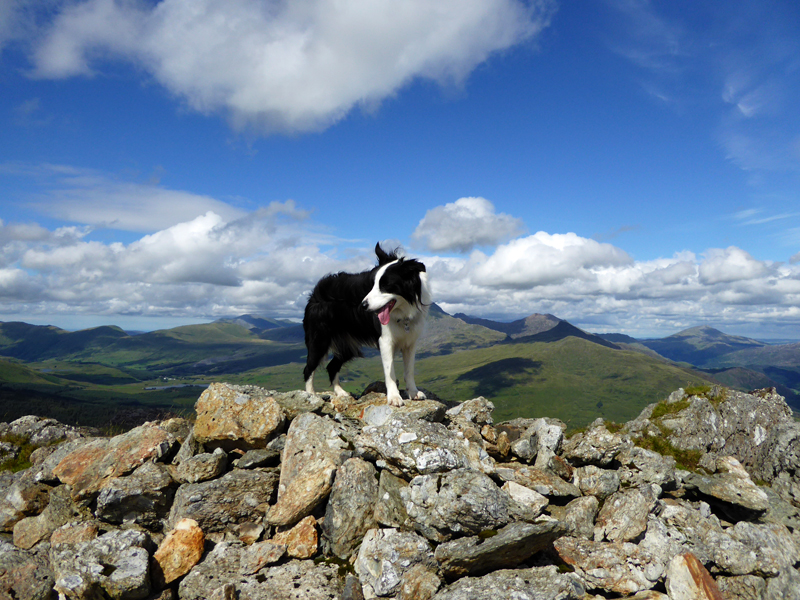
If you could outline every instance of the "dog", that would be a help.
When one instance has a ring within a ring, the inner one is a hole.
[[[416,387],[414,369],[416,345],[431,303],[431,295],[425,265],[417,260],[399,257],[396,250],[386,253],[378,243],[374,249],[379,263],[372,270],[354,274],[341,272],[323,277],[313,289],[305,309],[303,323],[307,352],[307,362],[303,372],[306,392],[314,393],[314,372],[331,350],[333,357],[326,368],[336,396],[350,395],[340,386],[339,371],[344,364],[354,358],[363,356],[360,348],[367,346],[379,348],[384,372],[388,403],[393,406],[404,405],[397,385],[394,366],[394,354],[400,349],[404,363],[404,377],[409,399],[425,399],[425,394]]]

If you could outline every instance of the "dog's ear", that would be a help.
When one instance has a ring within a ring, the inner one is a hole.
[[[391,262],[398,259],[396,250],[392,251],[389,253],[385,252],[380,245],[380,243],[376,243],[375,250],[376,255],[378,259],[378,267]]]
[[[422,272],[426,272],[426,268],[424,264],[415,259],[409,259],[403,263],[411,270],[418,273]]]

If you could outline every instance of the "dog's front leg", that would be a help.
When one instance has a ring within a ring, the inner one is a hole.
[[[412,346],[402,348],[403,359],[404,363],[404,377],[409,399],[413,399],[422,400],[426,398],[425,394],[417,389],[415,382],[414,372],[415,356],[415,344],[410,345]]]
[[[403,406],[404,402],[400,395],[396,380],[394,365],[394,354],[395,350],[393,342],[390,336],[386,335],[382,335],[379,340],[379,345],[383,367],[387,392],[387,400],[389,405],[394,406]]]

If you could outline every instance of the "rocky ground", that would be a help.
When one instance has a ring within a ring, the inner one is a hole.
[[[0,424],[0,461],[35,447],[28,469],[0,474],[0,599],[325,599],[396,598],[406,600],[599,599],[632,596],[641,600],[800,599],[800,429],[782,398],[770,390],[746,394],[725,390],[679,390],[622,427],[599,421],[566,439],[563,423],[550,418],[523,419],[493,424],[491,402],[479,397],[459,405],[427,399],[389,408],[379,392],[354,400],[215,383],[198,399],[195,422],[179,419],[148,423],[110,439],[35,416]]]

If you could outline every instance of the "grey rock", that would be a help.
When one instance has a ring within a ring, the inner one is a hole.
[[[37,446],[43,446],[65,441],[75,440],[96,434],[96,430],[85,428],[80,428],[60,423],[54,419],[35,416],[23,416],[8,424],[1,433],[5,435],[12,435],[21,437],[31,444]]]
[[[800,573],[797,569],[791,568],[786,568],[776,577],[767,580],[767,589],[764,595],[764,600],[800,600]]]
[[[622,490],[614,493],[606,500],[597,516],[594,537],[597,542],[605,539],[611,541],[632,541],[639,537],[646,530],[648,516],[655,506],[661,491],[656,484],[647,484],[640,487]]]
[[[442,474],[421,475],[414,478],[405,490],[406,510],[416,530],[432,541],[441,542],[450,539],[454,534],[473,535],[488,529],[496,529],[506,524],[509,519],[509,496],[498,487],[491,478],[481,472],[468,469],[458,469]]]
[[[131,530],[123,531],[119,530],[104,534],[89,542],[81,542],[75,545],[61,544],[51,548],[50,557],[56,580],[54,588],[59,594],[63,594],[71,599],[93,600],[103,594],[110,598],[129,599],[134,600],[146,598],[150,592],[150,561],[148,549],[152,546],[149,538],[142,532]]]
[[[452,420],[461,420],[478,425],[493,424],[492,413],[495,407],[493,403],[481,396],[461,403],[454,407],[446,411],[447,417]]]
[[[674,489],[677,484],[675,472],[675,459],[670,456],[663,456],[653,451],[635,446],[624,450],[615,459],[621,464],[617,471],[621,484],[632,487],[650,483],[658,485],[663,489]]]
[[[769,501],[765,492],[755,485],[745,471],[741,467],[739,471],[720,473],[709,475],[687,472],[681,472],[681,477],[684,487],[697,493],[707,501],[715,505],[732,520],[738,520],[742,518],[756,518],[765,512],[769,506]]]
[[[98,495],[95,516],[108,522],[120,524],[138,524],[149,529],[159,529],[162,521],[169,513],[175,489],[177,486],[164,465],[156,463],[146,463],[130,475],[112,480]]]
[[[14,525],[14,542],[16,546],[27,549],[31,548],[40,542],[48,540],[54,531],[67,523],[78,520],[86,520],[90,518],[85,509],[75,504],[72,500],[70,490],[63,485],[52,490],[47,507],[40,515],[23,519]]]
[[[194,435],[193,426],[188,432],[178,451],[172,461],[172,465],[179,465],[196,455],[204,451],[203,445],[197,441]]]
[[[552,519],[543,519],[536,523],[512,523],[497,531],[485,532],[485,535],[462,538],[441,544],[436,549],[434,555],[444,575],[448,578],[455,578],[470,574],[478,574],[500,569],[515,567],[535,554],[549,547],[554,540],[566,533],[567,528],[564,524]]]
[[[274,392],[271,393],[272,397],[282,409],[287,419],[292,420],[301,414],[311,412],[317,412],[324,406],[324,401],[318,394],[310,394],[302,390],[296,390],[284,393]]]
[[[768,482],[772,482],[777,492],[800,507],[800,423],[789,421],[782,423],[774,424],[770,427],[763,443],[757,448],[758,452],[751,463],[746,462],[747,456],[741,462],[749,467],[755,478]],[[783,479],[780,486],[775,485],[779,479]]]
[[[292,421],[287,433],[282,457],[278,495],[278,506],[284,498],[291,482],[299,477],[305,470],[314,471],[319,469],[322,463],[329,464],[335,471],[351,454],[343,437],[343,428],[332,419],[311,413],[303,413]],[[325,477],[318,480],[312,478],[316,485],[329,488],[330,482],[325,483]],[[300,507],[300,512],[306,512],[298,520],[310,513],[314,506]],[[323,498],[317,498],[317,502]]]
[[[573,482],[580,490],[582,494],[595,496],[599,500],[603,500],[616,492],[620,486],[620,477],[617,471],[609,469],[603,469],[594,465],[587,465],[575,469],[573,473]]]
[[[393,466],[406,475],[428,474],[466,467],[490,473],[493,469],[493,462],[484,449],[462,437],[454,436],[443,424],[398,416],[393,416],[381,425],[366,425],[355,440],[356,452],[368,460],[377,461],[379,467],[385,464]]]
[[[631,448],[633,444],[627,436],[609,432],[602,419],[594,421],[586,432],[577,433],[564,442],[561,454],[574,464],[579,465],[591,464],[603,467],[607,466],[622,452]]]
[[[664,566],[654,561],[652,554],[629,542],[617,542],[613,543],[597,542],[566,536],[555,541],[554,546],[559,555],[568,565],[572,566],[587,588],[598,589],[619,594],[630,595],[645,590],[651,589],[664,573]]]
[[[594,535],[594,522],[599,509],[599,500],[594,496],[587,496],[572,500],[566,505],[563,517],[563,522],[567,528],[568,535],[584,539],[593,539]]]
[[[514,482],[505,482],[501,489],[508,494],[510,499],[509,506],[509,515],[511,520],[517,520],[531,522],[535,521],[541,514],[544,509],[549,503],[548,499],[544,496],[535,491]]]
[[[380,474],[378,496],[374,511],[374,515],[377,522],[387,527],[395,528],[404,526],[408,520],[408,515],[405,506],[404,495],[403,490],[409,485],[406,481],[396,476],[384,469]]]
[[[52,589],[55,581],[53,573],[46,561],[41,557],[19,549],[6,542],[0,541],[0,598],[38,600],[50,600],[52,596]]]
[[[495,470],[495,474],[504,481],[511,481],[529,488],[545,496],[560,498],[571,498],[580,496],[582,492],[574,485],[565,481],[560,477],[549,471],[532,466],[521,465],[517,463],[500,463]]]
[[[762,600],[766,594],[767,583],[763,578],[752,575],[742,575],[728,577],[722,576],[716,577],[716,584],[722,596],[725,600]]]
[[[378,482],[374,465],[358,458],[350,458],[337,471],[322,527],[322,535],[324,547],[341,559],[348,559],[360,543],[365,533],[369,530],[378,527],[374,516],[376,502],[378,498]]]
[[[395,529],[371,529],[364,537],[354,566],[363,586],[372,594],[379,596],[389,596],[395,594],[400,588],[404,574],[415,565],[421,564],[435,569],[435,562],[430,544],[423,538],[413,532],[405,532]]]
[[[585,590],[580,581],[572,575],[559,573],[555,565],[525,569],[505,570],[496,571],[482,577],[466,577],[459,580],[434,596],[434,600],[498,600],[506,598],[516,600],[577,600],[585,598]]]
[[[279,464],[282,450],[267,448],[257,449],[247,451],[243,456],[233,461],[233,466],[242,469],[250,469],[262,467],[273,467]]]
[[[726,531],[730,536],[754,552],[756,556],[754,572],[764,576],[775,576],[784,569],[793,567],[800,559],[800,553],[788,529],[784,526],[776,524],[758,524],[742,521]]]
[[[278,473],[274,470],[235,470],[215,480],[193,484],[184,484],[177,490],[171,509],[167,528],[171,529],[183,518],[190,518],[196,521],[205,533],[213,532],[234,531],[236,524],[261,521],[268,504],[274,499],[278,483]]]
[[[211,453],[200,453],[182,460],[175,471],[178,480],[184,483],[195,483],[216,478],[225,472],[228,462],[228,457],[225,451],[218,447]]]
[[[223,542],[218,544],[185,577],[179,584],[179,597],[183,600],[206,600],[217,590],[228,587],[228,593],[241,600],[257,600],[263,598],[274,600],[338,600],[343,587],[335,566],[315,563],[307,560],[293,560],[277,566],[265,566],[252,575],[243,573],[241,564],[248,564],[247,559],[243,557],[247,551],[245,546],[238,543]]]

